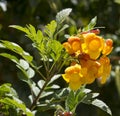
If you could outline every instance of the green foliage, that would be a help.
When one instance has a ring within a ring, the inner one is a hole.
[[[61,51],[63,51],[63,47],[60,42],[59,42],[55,40],[50,40],[48,43],[49,53],[52,59],[56,61],[60,58],[63,52]]]
[[[20,116],[22,112],[23,113],[27,115],[25,116],[33,116],[32,112],[28,109],[26,107],[23,102],[19,99],[17,94],[15,90],[11,87],[11,84],[4,84],[0,86],[0,106],[1,104],[0,110],[0,114],[3,115],[18,115]]]
[[[83,32],[92,30],[93,29],[94,29],[95,24],[96,26],[97,17],[95,16],[90,22],[87,26],[82,29]]]
[[[51,24],[46,25],[45,28],[44,32],[47,34],[49,38],[54,39],[54,34],[56,30],[57,26],[57,24],[55,20],[54,20],[49,23]]]
[[[31,63],[33,58],[34,57],[30,56],[30,54],[26,52],[17,44],[9,41],[5,41],[1,40],[0,43],[1,44],[0,47],[4,49],[8,49],[18,54],[24,58],[27,62]]]
[[[58,13],[57,12],[56,19],[56,20],[58,24],[62,23],[70,14],[72,10],[71,8],[66,8],[68,9],[65,9],[61,11]]]
[[[0,55],[4,57],[9,59],[16,64],[16,66],[19,70],[17,73],[20,79],[28,84],[30,91],[30,93],[28,97],[30,99],[30,103],[29,108],[27,108],[25,103],[21,100],[19,98],[15,91],[11,86],[10,84],[5,84],[1,86],[0,87],[0,105],[2,105],[0,114],[1,113],[7,115],[11,115],[9,110],[11,109],[13,111],[14,115],[22,115],[31,116],[38,114],[36,113],[41,113],[46,111],[47,110],[54,109],[58,110],[60,108],[63,112],[66,111],[71,111],[74,115],[76,109],[79,104],[79,103],[83,103],[90,104],[96,106],[105,111],[109,114],[111,115],[111,112],[109,108],[105,103],[101,101],[96,98],[99,94],[97,93],[91,93],[91,90],[87,89],[83,87],[77,91],[73,91],[67,88],[61,88],[60,85],[55,83],[55,81],[61,77],[60,71],[67,62],[71,61],[71,57],[67,54],[62,45],[61,41],[58,41],[60,36],[59,34],[67,28],[69,27],[68,25],[63,23],[65,20],[70,14],[72,10],[71,8],[67,8],[57,13],[56,18],[56,20],[52,20],[50,23],[45,26],[44,27],[44,31],[40,30],[36,30],[35,27],[30,24],[25,27],[20,26],[16,25],[11,25],[10,27],[14,28],[23,32],[24,32],[28,39],[30,39],[32,43],[32,47],[36,49],[38,51],[36,51],[39,56],[39,60],[40,64],[38,63],[34,60],[34,56],[31,55],[16,43],[4,40],[0,40],[0,48],[5,50],[7,52],[1,52]],[[90,21],[90,23],[81,31],[88,31],[93,29],[96,24],[97,16]],[[62,108],[61,104],[64,103],[65,101],[65,105],[66,109]],[[8,52],[11,51],[11,53]]]
[[[86,104],[90,104],[95,106],[101,109],[107,113],[112,116],[112,113],[109,107],[102,101],[96,98],[99,94],[97,93],[90,93],[86,95],[82,101],[82,102]]]
[[[101,109],[106,112],[110,115],[112,116],[112,114],[110,108],[102,101],[96,98],[99,94],[100,93],[91,93],[91,90],[84,88],[80,89],[76,92],[72,91],[71,90],[67,98],[66,103],[66,107],[67,111],[70,111],[75,112],[76,108],[81,102],[86,104],[93,105]]]

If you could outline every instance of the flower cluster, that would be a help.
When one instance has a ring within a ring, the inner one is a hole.
[[[66,82],[68,82],[70,87],[72,90],[76,90],[79,89],[80,86],[84,84],[89,84],[93,83],[96,78],[99,78],[100,82],[103,84],[105,83],[110,73],[111,70],[110,59],[106,56],[109,55],[113,48],[113,41],[110,39],[105,39],[93,32],[88,32],[90,33],[82,33],[78,36],[71,36],[68,40],[67,42],[63,43],[63,45],[67,52],[73,57],[77,58],[78,62],[72,62],[70,66],[66,68],[65,72],[62,76]]]

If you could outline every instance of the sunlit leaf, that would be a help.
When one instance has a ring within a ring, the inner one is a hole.
[[[8,27],[11,27],[17,29],[26,33],[29,33],[29,31],[27,30],[28,29],[18,25],[11,25]]]
[[[66,108],[69,112],[70,111],[74,109],[75,109],[76,105],[76,104],[75,100],[76,102],[75,98],[76,100],[74,92],[72,91],[71,90],[66,100],[66,104],[65,102]]]
[[[37,96],[39,94],[40,90],[36,85],[35,83],[32,83],[31,87],[33,92],[34,92],[34,95]]]
[[[62,28],[55,34],[57,35],[69,27],[70,26],[66,24],[62,26]]]
[[[39,80],[38,83],[37,83],[40,89],[42,88],[45,82],[44,80]]]
[[[27,63],[25,60],[21,59],[19,61],[20,66],[24,69],[27,70],[29,67],[28,61]]]
[[[44,32],[49,36],[47,37],[51,37],[49,38],[54,39],[53,36],[55,32],[57,25],[56,21],[54,20],[49,23],[51,24],[46,25],[45,28]]]
[[[91,93],[87,94],[83,100],[81,101],[86,104],[90,104],[95,106],[101,109],[111,115],[112,115],[110,108],[102,101],[98,99],[95,98],[100,94],[98,93]]]
[[[61,87],[58,85],[54,84],[52,85],[47,87],[47,89],[59,89]]]
[[[0,99],[0,102],[8,105],[11,106],[18,108],[18,109],[23,111],[26,115],[27,116],[33,116],[32,112],[28,109],[26,107],[23,103],[23,102],[16,98],[15,99],[5,98],[4,99]]]
[[[42,92],[42,94],[40,98],[43,98],[50,95],[54,93],[53,91],[49,92]]]
[[[50,51],[49,55],[50,53],[50,55],[55,61],[59,59],[61,55],[63,48],[62,44],[58,41],[56,40],[52,40],[48,42],[48,47]]]
[[[30,78],[34,77],[35,73],[35,72],[30,66],[27,71],[27,74],[29,78]]]
[[[5,57],[9,59],[15,63],[19,64],[17,63],[19,63],[19,59],[13,55],[6,53],[0,53],[0,57],[1,56]]]
[[[110,115],[112,116],[112,113],[109,107],[102,101],[98,99],[94,99],[91,104],[101,109],[106,112]]]
[[[54,75],[49,82],[48,85],[52,83],[60,77],[61,77],[61,74],[56,74],[58,75]]]
[[[70,14],[72,10],[71,8],[67,8],[65,9],[61,10],[63,11],[58,12],[56,16],[56,20],[58,24],[62,23]]]
[[[33,58],[29,53],[24,51],[22,48],[23,47],[21,47],[17,44],[9,41],[1,40],[1,41],[0,45],[1,44],[5,47],[2,47],[10,50],[18,54],[23,57],[26,61],[31,62]]]
[[[96,24],[97,19],[96,15],[90,22],[87,26],[82,29],[82,32],[92,30]]]
[[[0,87],[0,97],[11,96],[13,96],[18,97],[16,91],[12,88],[10,83],[4,83],[6,84],[2,84]]]

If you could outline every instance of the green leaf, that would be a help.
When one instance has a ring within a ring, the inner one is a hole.
[[[16,65],[22,72],[19,71],[18,74],[18,76],[21,80],[26,82],[30,84],[28,85],[31,85],[31,83],[29,79],[33,77],[35,74],[34,70],[30,67],[29,68],[29,64],[23,59],[20,59],[20,60],[16,57],[10,54],[6,53],[0,53],[1,56],[8,58],[15,63],[16,63]]]
[[[27,73],[24,69],[17,65],[17,67],[21,70],[17,72],[17,74],[20,80],[24,81],[25,82],[31,87],[32,86],[32,82],[33,82],[30,77],[29,77]]]
[[[59,41],[55,40],[52,40],[48,42],[48,45],[49,53],[53,60],[57,61],[60,57],[62,53],[63,47],[61,43]]]
[[[82,101],[82,102],[86,104],[90,104],[95,106],[101,109],[111,115],[112,115],[110,108],[102,101],[98,99],[95,98],[100,94],[98,93],[90,93],[86,95]]]
[[[25,32],[27,37],[33,41],[33,42],[37,44],[41,43],[41,41],[43,37],[43,35],[41,31],[40,30],[36,31],[34,26],[33,26],[29,24],[30,25],[28,25],[25,27],[20,26],[16,25],[12,25],[8,26],[19,30]]]
[[[36,85],[34,82],[33,82],[31,86],[32,91],[33,91],[35,96],[37,96],[39,94],[40,90]]]
[[[33,57],[27,52],[26,52],[17,44],[9,41],[1,40],[1,41],[0,45],[1,43],[4,47],[2,47],[10,50],[18,54],[24,58],[24,59],[30,63],[32,61]],[[2,46],[0,46],[0,47],[1,47]]]
[[[13,55],[6,53],[0,53],[0,56],[2,56],[9,59],[15,63],[19,64],[17,63],[19,63],[19,59]]]
[[[64,24],[60,30],[59,28],[59,31],[55,34],[57,35],[69,27],[69,25],[65,24],[65,26]]]
[[[112,116],[112,113],[109,107],[102,101],[98,99],[94,99],[91,104],[101,109],[107,113]]]
[[[87,94],[91,92],[91,90],[89,89],[87,89],[83,87],[82,87],[76,91],[75,95],[76,99],[76,103],[78,104],[79,103],[83,100],[86,95]]]
[[[28,61],[27,63],[24,59],[20,59],[19,61],[19,65],[24,69],[27,70],[29,67]]]
[[[76,107],[76,101],[75,103],[76,99],[75,96],[74,91],[70,91],[70,92],[66,100],[66,103],[65,103],[67,111],[71,111],[75,109]]]
[[[42,88],[45,83],[45,81],[43,80],[39,80],[41,81],[37,81],[39,82],[37,83],[40,89]]]
[[[67,8],[65,9],[61,10],[63,11],[58,12],[56,16],[56,20],[58,24],[62,23],[70,14],[72,10],[71,8]]]
[[[48,85],[51,84],[60,77],[61,77],[61,74],[56,74],[58,75],[54,75],[49,82]]]
[[[45,25],[45,30],[44,31],[48,36],[49,37],[52,39],[54,39],[54,37],[53,36],[56,30],[57,24],[55,20],[54,20],[50,22],[50,25],[49,23],[46,27]]]
[[[8,26],[16,29],[17,29],[26,33],[29,33],[28,29],[25,27],[25,28],[21,26],[17,25],[12,25]]]
[[[93,19],[91,19],[90,23],[85,27],[82,29],[82,32],[92,30],[96,24],[97,19],[96,15]]]
[[[33,78],[35,74],[35,71],[30,67],[29,67],[26,73],[27,73],[27,74],[29,78]]]
[[[6,104],[15,108],[16,107],[17,108],[16,111],[18,109],[23,111],[26,115],[27,116],[33,116],[32,112],[27,108],[26,107],[23,103],[23,102],[16,98],[12,99],[8,98],[3,98],[5,99],[0,99],[0,102]]]
[[[0,97],[6,96],[6,94],[10,93],[11,89],[10,91],[11,84],[4,84],[0,86]]]
[[[61,87],[58,85],[54,84],[49,88],[54,89],[59,89]]]
[[[52,89],[59,89],[61,87],[58,85],[54,84],[50,86],[48,86],[47,85],[46,90],[50,89],[54,90]]]
[[[99,96],[99,93],[90,93],[86,94],[86,95],[83,100],[82,102],[89,104],[91,103],[91,99],[92,101],[95,97]]]
[[[44,93],[43,91],[40,98],[44,98],[45,97],[53,94],[54,92],[53,91],[47,92],[44,91]]]

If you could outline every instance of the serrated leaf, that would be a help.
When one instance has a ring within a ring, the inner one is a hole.
[[[4,84],[0,86],[0,97],[6,96],[4,95],[10,93],[10,90],[11,84]]]
[[[9,59],[15,63],[19,64],[17,63],[19,63],[19,59],[15,56],[7,53],[0,53],[0,56],[2,56]]]
[[[17,44],[13,42],[2,40],[1,39],[1,43],[4,47],[5,48],[10,50],[18,54],[23,57],[26,61],[31,62],[33,58],[29,53],[24,51],[22,48],[23,47],[21,47]]]
[[[91,103],[93,105],[101,109],[107,113],[112,116],[112,113],[109,107],[102,101],[98,99],[94,99]]]
[[[57,13],[56,18],[57,23],[60,24],[61,23],[68,17],[72,10],[71,8],[67,8],[65,9],[64,9],[61,11]]]
[[[48,35],[49,38],[54,39],[54,37],[53,36],[56,30],[57,24],[55,20],[54,20],[49,23],[51,24],[46,25],[45,28],[44,32]]]
[[[36,39],[35,37],[34,43],[35,43],[39,46],[40,46],[43,40],[43,35],[41,31],[39,29],[36,34]]]
[[[5,98],[4,99],[0,99],[0,102],[8,105],[11,106],[15,107],[23,111],[26,115],[27,116],[33,116],[32,112],[28,109],[26,107],[23,103],[23,102],[16,98],[15,99]]]
[[[27,30],[28,29],[18,25],[11,25],[8,27],[11,27],[17,29],[26,33],[30,32]]]
[[[58,41],[56,40],[52,40],[48,42],[49,53],[53,60],[57,61],[60,57],[62,52],[63,48],[62,44]]]
[[[6,84],[2,84],[0,87],[0,97],[7,97],[5,96],[14,97],[18,97],[18,96],[15,90],[12,88],[10,83],[4,83]]]
[[[90,23],[85,27],[82,29],[82,32],[92,30],[96,24],[97,19],[96,15],[93,19],[91,19]]]
[[[70,91],[70,92],[67,98],[65,105],[66,105],[66,109],[69,111],[71,111],[75,109],[76,107],[76,101],[75,103],[76,100],[75,95],[73,91]]]

